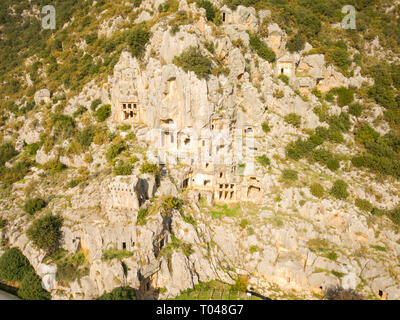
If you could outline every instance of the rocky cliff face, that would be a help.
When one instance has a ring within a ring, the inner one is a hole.
[[[54,299],[92,299],[119,286],[127,285],[137,289],[141,298],[154,297],[160,298],[173,297],[196,284],[216,279],[231,283],[241,275],[248,275],[249,285],[262,294],[275,298],[285,298],[291,294],[303,298],[314,298],[331,286],[356,289],[371,297],[400,298],[399,273],[400,237],[390,220],[364,213],[350,201],[328,197],[322,200],[312,195],[308,186],[317,181],[327,190],[338,177],[348,183],[351,199],[362,198],[390,210],[399,202],[398,181],[390,180],[381,181],[350,168],[349,156],[354,154],[354,138],[346,135],[346,144],[328,146],[344,155],[340,170],[333,172],[318,164],[285,159],[285,146],[318,126],[326,126],[313,111],[320,101],[310,92],[315,86],[324,93],[335,87],[359,87],[373,80],[362,77],[358,68],[350,79],[325,62],[324,54],[306,54],[312,47],[308,43],[303,51],[293,54],[286,52],[286,35],[275,23],[268,26],[269,36],[264,39],[277,53],[277,61],[271,64],[249,49],[249,30],[256,32],[269,12],[241,6],[233,11],[226,7],[221,10],[227,17],[219,28],[206,21],[205,10],[181,0],[178,12],[184,11],[193,15],[193,23],[180,26],[178,32],[172,34],[168,22],[174,15],[155,19],[145,9],[158,9],[159,2],[143,1],[138,20],[151,22],[151,37],[142,59],[133,58],[129,51],[123,51],[113,70],[101,84],[94,81],[87,84],[79,95],[68,98],[64,114],[73,115],[81,105],[88,106],[95,99],[111,105],[112,115],[106,122],[109,130],[126,139],[127,133],[120,130],[123,103],[137,103],[142,116],[137,123],[131,122],[137,140],[126,142],[129,155],[137,158],[130,176],[114,176],[105,157],[106,146],[92,143],[88,150],[94,161],[87,163],[84,153],[70,156],[61,153],[59,160],[70,168],[56,177],[46,175],[42,168],[36,168],[0,200],[1,216],[10,221],[0,234],[12,246],[19,247],[29,259]],[[147,153],[153,143],[148,134],[150,129],[160,129],[163,121],[173,119],[177,131],[192,127],[198,134],[217,117],[235,122],[237,128],[243,129],[250,123],[261,136],[256,137],[257,155],[266,154],[270,160],[270,167],[255,166],[264,195],[257,203],[241,202],[227,215],[223,207],[213,207],[212,196],[192,189],[181,189],[190,166],[182,164],[163,166],[158,177],[140,172],[140,165],[153,156]],[[25,234],[33,218],[23,214],[20,203],[34,194],[48,198],[47,210],[64,217],[62,247],[70,253],[85,252],[88,273],[71,282],[56,280],[57,265],[45,259],[46,254],[34,247]],[[204,55],[222,62],[228,68],[228,72],[199,79],[194,72],[187,72],[173,63],[173,59],[192,46],[198,47]],[[18,131],[19,144],[37,142],[44,129],[41,125],[29,126],[30,122],[42,119],[42,113],[17,118],[25,123]],[[59,155],[55,146],[49,153],[42,146],[36,155],[36,163],[43,164]],[[163,199],[169,196],[185,199],[181,209],[163,207]],[[65,183],[83,174],[72,168],[84,167],[86,180],[77,187],[68,188]],[[298,182],[289,183],[280,178],[283,169],[298,170]],[[104,22],[103,36],[111,36],[123,18]],[[289,60],[290,76],[287,85],[277,77],[281,74],[280,63]],[[284,116],[296,112],[302,119],[301,128],[285,123]],[[306,97],[298,93],[302,79],[300,72],[306,74],[310,82]],[[106,250],[130,253],[126,256],[106,259],[103,254]],[[343,110],[333,103],[329,105],[331,114],[339,114]],[[212,54],[204,47],[207,42],[214,43],[215,50]],[[272,131],[265,134],[261,127],[267,121]],[[87,125],[82,119],[76,121],[79,129]],[[358,120],[351,116],[351,127],[355,126]],[[15,132],[11,130],[4,135],[11,138]],[[72,142],[67,140],[63,146],[66,150]],[[371,115],[370,124],[380,116]],[[50,110],[57,112],[57,103]]]

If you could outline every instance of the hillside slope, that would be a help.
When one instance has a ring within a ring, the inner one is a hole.
[[[399,54],[400,4],[395,1],[281,1],[131,1],[56,1],[57,30],[40,30],[41,1],[33,0],[29,3],[10,1],[0,12],[1,75],[0,216],[1,252],[17,246],[28,259],[54,299],[92,299],[123,285],[136,289],[139,298],[172,298],[199,283],[217,280],[230,284],[245,282],[257,292],[274,299],[295,298],[319,300],[330,287],[352,288],[369,299],[400,299],[400,244],[400,148],[400,71]],[[342,7],[352,2],[357,11],[357,30],[341,29]]]

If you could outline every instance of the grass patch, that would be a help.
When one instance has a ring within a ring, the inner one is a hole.
[[[104,250],[103,249],[102,260],[103,261],[105,261],[115,259],[122,259],[130,257],[134,254],[133,253],[126,250],[108,249]]]
[[[386,248],[381,246],[377,246],[371,245],[371,248],[375,249],[375,250],[383,252],[387,252],[387,249]]]
[[[240,215],[241,211],[240,205],[229,206],[226,204],[222,205],[216,205],[214,206],[214,210],[211,211],[212,218],[214,219],[226,216],[227,217],[234,217]]]

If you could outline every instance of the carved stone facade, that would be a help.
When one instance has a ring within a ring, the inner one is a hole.
[[[263,194],[263,190],[261,184],[261,177],[253,175],[248,176],[241,173],[237,165],[227,166],[215,166],[211,165],[207,166],[201,165],[193,167],[191,172],[187,175],[187,187],[197,190],[201,192],[211,193],[215,203],[234,203],[242,201],[247,201],[257,203],[261,202]]]
[[[49,90],[47,89],[44,89],[40,90],[35,93],[34,100],[36,105],[45,104],[47,104],[51,102],[50,95],[51,95]]]
[[[285,56],[277,60],[277,74],[280,75],[285,75],[290,78],[295,76],[295,64],[293,59],[287,56]]]

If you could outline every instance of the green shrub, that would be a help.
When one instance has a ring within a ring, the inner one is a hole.
[[[282,171],[282,176],[283,180],[288,181],[296,181],[298,178],[298,172],[294,170],[288,169],[286,169]]]
[[[19,249],[15,248],[11,248],[6,250],[0,258],[0,279],[4,280],[15,281],[21,282],[26,274],[31,271],[33,271],[33,268],[30,263],[28,259],[23,255]]]
[[[141,208],[138,212],[137,220],[137,224],[140,225],[145,225],[146,223],[146,218],[149,213],[148,209],[144,208]]]
[[[0,147],[0,166],[4,165],[4,164],[18,154],[13,145],[11,142],[9,142],[2,144]]]
[[[118,163],[114,168],[114,175],[130,175],[132,172],[132,166],[130,163],[126,163],[122,161],[118,161]]]
[[[28,144],[25,146],[25,153],[30,156],[35,156],[37,152],[40,148],[40,146],[41,146],[39,142],[36,143]]]
[[[124,124],[118,127],[118,129],[122,131],[127,131],[131,129],[131,125],[129,124]]]
[[[288,113],[284,118],[285,121],[290,124],[296,127],[297,128],[299,128],[301,124],[301,116],[295,113]]]
[[[301,33],[298,33],[294,36],[287,42],[286,47],[287,48],[289,52],[294,53],[294,52],[298,52],[304,49],[306,40],[302,35]]]
[[[87,111],[87,110],[88,109],[83,106],[81,104],[73,114],[74,119],[75,118],[81,115]]]
[[[83,252],[79,251],[78,253],[71,255],[64,249],[59,249],[51,255],[52,261],[57,264],[57,268],[56,279],[58,281],[72,282],[83,277],[84,276],[89,274],[89,270],[86,264],[86,258]]]
[[[248,278],[245,276],[241,276],[235,280],[235,283],[231,288],[232,291],[246,292],[248,283]]]
[[[53,128],[55,136],[59,136],[61,139],[65,139],[70,137],[73,136],[75,128],[75,120],[69,116],[62,114],[52,114],[51,117],[51,124]]]
[[[79,273],[79,271],[77,267],[73,264],[69,262],[63,262],[61,263],[57,263],[57,267],[56,280],[59,281],[72,282],[78,279]]]
[[[310,191],[312,195],[318,198],[322,198],[324,196],[325,192],[325,191],[322,185],[317,183],[313,183],[310,187]]]
[[[131,132],[127,134],[125,138],[127,141],[135,140],[136,138],[136,136],[134,132]]]
[[[143,23],[134,28],[134,30],[129,34],[127,38],[127,42],[130,47],[132,55],[137,58],[141,58],[143,55],[145,51],[145,47],[150,38],[150,34],[145,24]]]
[[[341,88],[337,88],[331,89],[331,91],[332,93],[338,96],[337,102],[340,107],[347,106],[345,105],[350,105],[354,100],[354,91],[351,89],[343,87],[339,87]]]
[[[362,105],[358,103],[354,103],[349,106],[349,113],[354,116],[356,117],[360,117],[362,113],[362,109],[363,109]]]
[[[0,178],[2,182],[5,186],[8,186],[22,179],[29,171],[32,164],[32,161],[28,158],[22,158],[21,160],[17,162],[10,168],[6,167],[1,167],[0,165]]]
[[[315,146],[312,141],[308,140],[303,140],[299,138],[297,141],[289,143],[286,148],[286,155],[290,158],[295,159],[293,160],[298,160],[302,158],[308,154],[313,150]]]
[[[284,92],[285,91],[281,90],[276,89],[273,93],[273,97],[277,99],[280,99],[284,97]]]
[[[94,130],[92,126],[89,126],[80,131],[77,138],[78,141],[82,146],[89,147],[93,141],[94,134]]]
[[[329,259],[333,261],[336,261],[338,257],[338,255],[334,252],[330,252],[324,255],[324,256]]]
[[[116,157],[124,150],[127,148],[123,142],[118,142],[113,144],[107,149],[106,156],[107,161],[111,161]]]
[[[34,199],[30,199],[26,200],[26,201],[23,208],[25,212],[26,212],[31,215],[40,210],[46,206],[46,204],[44,200],[40,198],[32,198]]]
[[[360,210],[368,212],[372,212],[373,208],[372,204],[367,200],[358,198],[355,200],[355,204]]]
[[[289,84],[289,77],[283,74],[281,74],[278,76],[278,80],[279,79],[284,83],[287,85]]]
[[[332,171],[339,169],[340,165],[339,161],[331,151],[321,148],[320,149],[316,149],[313,151],[311,156],[312,160],[325,165]]]
[[[89,45],[93,44],[97,39],[97,37],[98,39],[97,34],[93,33],[94,34],[89,34],[85,36],[85,42]]]
[[[329,129],[326,128],[321,126],[317,126],[319,127],[315,128],[315,135],[318,135],[320,137],[324,140],[325,140],[329,138]]]
[[[206,41],[203,43],[205,48],[211,53],[213,54],[215,51],[214,43],[211,41]]]
[[[208,58],[202,55],[200,49],[193,46],[191,46],[184,51],[180,56],[175,56],[173,62],[178,66],[183,68],[187,72],[192,71],[200,78],[205,78],[211,71],[211,60]]]
[[[249,224],[249,221],[246,219],[242,219],[240,224],[241,228],[245,229]]]
[[[4,228],[5,228],[6,224],[7,226],[7,221],[5,219],[1,218],[0,219],[0,230]]]
[[[268,121],[267,123],[266,121],[262,123],[262,130],[266,133],[270,132],[271,130],[270,125],[269,127]]]
[[[134,289],[129,287],[119,287],[114,289],[110,292],[104,294],[98,298],[96,299],[99,300],[136,300],[136,294]]]
[[[43,289],[41,280],[34,271],[29,271],[24,277],[21,283],[21,285],[18,291],[18,296],[25,300],[51,300],[51,295],[47,291]]]
[[[97,107],[102,103],[101,99],[96,99],[92,101],[90,108],[92,111],[96,111]]]
[[[79,181],[74,179],[72,180],[68,183],[68,188],[73,188],[77,186],[78,184],[79,186]]]
[[[174,12],[178,10],[179,5],[178,1],[174,0],[168,0],[163,3],[159,5],[158,10],[160,13],[163,12]]]
[[[379,138],[380,134],[367,124],[362,124],[355,132],[355,140],[359,142],[364,144],[370,142],[374,142]]]
[[[250,46],[260,57],[269,62],[273,62],[276,58],[276,55],[274,51],[270,48],[269,48],[267,44],[262,41],[258,34],[254,33],[248,31],[249,35],[250,42]]]
[[[163,211],[169,212],[174,209],[180,211],[182,208],[184,203],[182,199],[178,199],[178,198],[172,196],[168,196],[163,198],[162,207],[165,210]]]
[[[332,91],[332,90],[328,92],[325,95],[325,99],[328,103],[329,102],[333,103],[335,98],[335,96]]]
[[[311,142],[315,147],[320,145],[323,144],[324,140],[320,135],[313,133],[315,134],[312,134],[309,138],[309,142]]]
[[[327,62],[330,62],[337,66],[341,71],[345,73],[350,67],[352,62],[346,47],[337,46],[333,46],[335,47],[329,49],[326,55]]]
[[[197,6],[206,10],[206,17],[208,21],[214,21],[216,15],[216,11],[218,10],[210,1],[206,0],[201,0],[197,2]]]
[[[180,31],[180,27],[177,25],[172,25],[170,29],[170,34],[174,36],[174,35]]]
[[[340,164],[339,160],[335,158],[332,158],[328,160],[326,166],[327,164],[327,166],[331,171],[335,171],[340,168]]]
[[[28,239],[32,241],[36,247],[44,250],[49,253],[53,252],[58,248],[59,244],[62,234],[61,229],[63,221],[61,217],[52,215],[50,213],[45,216],[34,221],[27,231]]]
[[[348,184],[342,180],[336,180],[333,185],[330,191],[330,194],[334,196],[337,199],[346,199],[349,195],[348,190],[347,192],[348,186]]]
[[[50,172],[54,174],[60,172],[66,168],[66,166],[57,159],[56,158],[51,160],[50,160],[42,165],[43,169]]]
[[[261,156],[259,156],[255,159],[263,166],[266,167],[270,165],[270,160],[265,154]]]
[[[342,132],[339,127],[333,126],[328,129],[329,135],[328,140],[335,143],[342,143],[344,142],[344,138]]]
[[[159,170],[158,166],[156,164],[152,164],[148,162],[146,162],[141,166],[140,171],[142,173],[158,174]]]
[[[300,32],[305,35],[309,38],[313,38],[320,32],[321,28],[321,22],[319,18],[305,11],[302,11],[301,14],[297,14],[296,19],[300,27]]]
[[[391,109],[387,110],[384,112],[384,116],[385,120],[389,122],[389,124],[393,125],[394,124],[396,125],[400,124],[400,109],[398,108],[396,109]]]
[[[108,104],[104,105],[96,110],[96,115],[97,121],[102,122],[106,120],[106,119],[110,117],[111,113],[111,105]]]
[[[122,259],[130,257],[134,254],[133,253],[128,251],[124,249],[125,250],[110,249],[106,249],[108,250],[103,250],[102,258],[100,258],[104,261],[116,259]]]
[[[260,250],[258,246],[254,245],[251,245],[249,250],[251,254],[253,254],[258,251]]]
[[[400,208],[396,208],[392,210],[390,210],[388,215],[389,217],[392,221],[394,223],[397,225],[400,225]]]
[[[311,92],[311,93],[319,99],[322,99],[323,96],[321,91],[316,87],[314,87]]]
[[[328,122],[330,126],[330,130],[339,130],[343,132],[347,132],[350,130],[351,124],[349,117],[350,116],[346,113],[343,112],[338,115],[334,115],[329,117]]]

